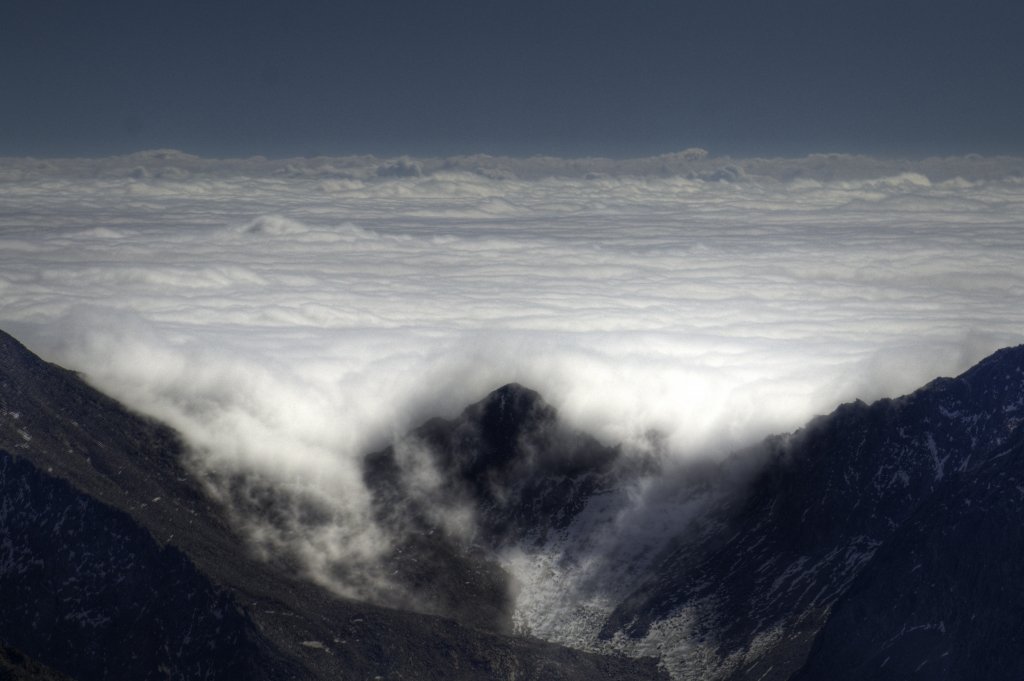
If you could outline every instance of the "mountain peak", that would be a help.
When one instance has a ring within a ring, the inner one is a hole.
[[[517,382],[510,382],[494,390],[481,401],[486,402],[495,400],[522,399],[536,401],[544,401],[539,393]]]
[[[490,447],[507,452],[526,434],[535,432],[556,421],[558,413],[538,393],[517,383],[509,383],[490,393],[481,401],[467,408],[463,415],[465,420],[478,426],[484,443]]]
[[[335,679],[350,673],[361,677],[482,679],[516,678],[607,679],[664,678],[651,662],[605,657],[501,634],[512,627],[481,626],[508,602],[501,570],[483,560],[454,555],[429,534],[408,545],[412,577],[422,579],[431,565],[447,576],[443,589],[429,579],[427,589],[448,590],[455,614],[473,613],[456,622],[341,599],[299,575],[287,559],[260,562],[228,521],[239,509],[224,510],[182,464],[183,450],[177,436],[166,427],[136,415],[85,384],[77,375],[40,359],[14,339],[0,331],[0,488],[12,512],[0,514],[0,538],[8,539],[10,560],[0,560],[0,592],[6,596],[0,612],[0,676],[48,679],[71,673],[76,679],[176,677]],[[537,402],[519,391],[506,391],[506,407]],[[135,623],[129,615],[145,611],[148,615]],[[442,549],[424,554],[435,543]]]
[[[17,340],[8,334],[0,330],[0,369],[6,373],[11,373],[20,368],[42,362],[22,344]]]

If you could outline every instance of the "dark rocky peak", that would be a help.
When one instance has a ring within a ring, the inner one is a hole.
[[[560,422],[557,411],[536,392],[514,383],[498,388],[451,420],[434,418],[412,432],[406,439],[429,456],[441,482],[431,493],[449,503],[470,507],[476,516],[482,540],[492,544],[567,524],[592,494],[611,483],[621,458],[619,448],[604,446],[595,439]],[[404,473],[392,447],[367,458],[367,481],[370,487],[393,499],[414,496],[401,479]]]
[[[619,449],[607,447],[559,422],[557,411],[536,392],[514,383],[500,387],[452,419],[432,418],[397,444],[365,458],[364,478],[374,497],[377,520],[397,538],[395,549],[388,561],[395,578],[413,593],[427,611],[451,617],[476,627],[501,631],[511,630],[512,584],[494,558],[493,549],[531,537],[542,537],[549,529],[567,526],[594,493],[612,484]],[[450,519],[457,517],[471,519],[453,530]]]
[[[557,414],[553,407],[547,404],[540,394],[517,383],[509,383],[493,391],[482,400],[466,408],[463,413],[463,419],[478,421],[488,438],[493,438],[499,442],[503,438],[514,438],[525,429],[554,422]]]
[[[492,679],[662,679],[652,663],[584,653],[532,640],[489,633],[446,619],[342,599],[303,578],[287,561],[259,562],[231,527],[227,514],[181,462],[185,453],[179,437],[165,426],[138,415],[89,386],[74,373],[41,360],[12,338],[0,332],[0,505],[0,676],[47,678],[44,666],[80,678],[129,679],[172,678],[337,679],[341,678]],[[446,574],[445,593],[463,612],[487,612],[502,604],[503,590],[499,577],[479,574],[480,561],[463,560],[456,571],[442,550],[437,563],[419,574]],[[264,512],[278,508],[281,500],[276,490],[252,500]],[[302,522],[325,522],[319,507],[303,507]]]
[[[466,408],[455,421],[432,420],[415,434],[434,445],[439,456],[449,458],[444,463],[465,479],[472,480],[490,471],[499,471],[512,466],[521,467],[534,462],[534,447],[529,446],[546,438],[557,425],[557,412],[536,392],[514,383],[497,389],[478,402]]]
[[[561,422],[556,409],[547,403],[537,392],[514,383],[503,386],[489,394],[482,400],[466,408],[459,417],[451,421],[433,419],[412,434],[431,446],[445,468],[482,492],[484,483],[501,487],[518,485],[534,475],[578,475],[604,470],[618,455],[618,449],[604,446],[588,435],[571,429]]]

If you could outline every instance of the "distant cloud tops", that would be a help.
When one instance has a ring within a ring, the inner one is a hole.
[[[357,458],[434,414],[449,415],[505,382],[518,381],[539,391],[575,424],[608,441],[643,447],[652,429],[663,432],[669,450],[680,457],[727,451],[776,431],[791,429],[844,400],[900,394],[939,374],[954,374],[999,346],[1018,343],[1024,324],[1024,184],[1022,159],[949,158],[910,162],[846,156],[816,156],[799,159],[718,159],[693,150],[671,156],[630,160],[537,158],[209,160],[169,151],[95,160],[0,159],[0,324],[49,358],[73,369],[134,408],[165,420],[185,434],[202,469],[251,471],[318,489],[353,520],[344,541],[370,555],[377,540],[368,521]],[[320,537],[305,548],[314,557],[327,545]]]

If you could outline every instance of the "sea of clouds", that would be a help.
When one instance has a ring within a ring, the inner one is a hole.
[[[1024,341],[1024,161],[970,157],[909,162],[845,156],[768,160],[715,159],[693,150],[656,159],[383,159],[207,160],[171,151],[95,160],[0,159],[0,325],[46,358],[83,373],[96,387],[182,431],[201,471],[248,473],[313,489],[338,510],[336,527],[296,548],[313,564],[334,552],[372,556],[385,541],[369,521],[359,459],[433,415],[452,416],[503,383],[515,381],[536,389],[571,422],[607,442],[643,445],[653,430],[663,433],[668,452],[682,458],[724,453],[776,432],[792,430],[843,401],[899,395],[939,375],[956,374],[995,349]]]

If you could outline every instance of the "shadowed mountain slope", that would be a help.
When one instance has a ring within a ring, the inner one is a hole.
[[[592,496],[620,484],[643,468],[643,462],[621,458],[619,449],[603,446],[590,436],[563,426],[554,410],[536,392],[514,383],[497,389],[453,419],[432,418],[391,447],[366,457],[364,479],[373,493],[377,520],[399,539],[388,561],[396,576],[435,611],[479,627],[509,632],[515,603],[515,585],[496,559],[501,549],[526,543],[543,544],[550,531],[567,527]]]
[[[85,384],[74,374],[40,360],[9,336],[0,333],[0,448],[5,451],[2,495],[10,509],[0,520],[0,589],[6,608],[0,643],[27,654],[37,663],[77,678],[100,678],[85,672],[88,659],[103,659],[102,678],[150,678],[162,674],[162,646],[188,637],[185,620],[136,607],[130,589],[117,586],[118,577],[137,581],[140,597],[153,592],[198,618],[229,612],[234,630],[249,643],[238,648],[239,660],[272,678],[563,679],[628,679],[661,677],[650,663],[580,652],[533,640],[481,632],[442,618],[391,610],[337,598],[318,586],[298,579],[287,557],[271,564],[255,560],[230,526],[222,509],[210,500],[182,464],[184,449],[172,430],[133,414]],[[63,590],[49,613],[51,627],[66,626],[65,643],[27,635],[40,611],[40,591],[23,592],[24,564],[40,568],[38,590],[58,584]],[[147,645],[125,646],[116,634],[128,612],[136,612],[135,632]],[[131,545],[136,556],[148,556],[146,564],[118,561],[122,547]],[[191,590],[206,596],[190,605],[182,594]],[[193,678],[186,668],[174,668],[175,678]],[[92,619],[65,616],[74,612],[92,612]],[[13,607],[23,593],[27,601]],[[219,636],[232,630],[223,624]],[[97,551],[84,549],[91,540]]]
[[[832,657],[837,648],[818,644],[811,678],[839,678],[855,659],[875,659],[870,632],[897,631],[921,617],[931,622],[967,616],[963,609],[997,609],[1024,627],[1024,611],[1014,614],[973,581],[961,582],[962,598],[958,606],[933,591],[910,590],[939,600],[903,602],[911,610],[888,609],[885,624],[871,617],[859,634],[831,622],[851,586],[861,573],[882,581],[896,578],[881,562],[896,556],[909,560],[911,536],[924,551],[923,536],[946,533],[951,514],[938,510],[953,503],[976,508],[987,494],[973,481],[990,464],[1019,466],[1019,452],[1006,444],[1020,436],[1024,405],[1024,346],[997,352],[956,379],[938,379],[907,397],[846,404],[791,436],[771,442],[771,458],[743,496],[722,514],[727,519],[717,532],[684,540],[664,555],[647,580],[610,617],[601,635],[609,639],[619,633],[635,640],[656,640],[675,624],[686,631],[677,635],[676,675],[697,674],[734,679],[787,679],[803,665],[818,633],[847,640],[847,658]],[[980,534],[1002,538],[990,547],[996,557],[1005,556],[1010,541],[1001,526],[1012,519],[1019,526],[1024,519],[1020,496],[1008,494],[996,513],[971,515]],[[966,636],[952,641],[947,653],[964,665],[974,639]],[[988,559],[986,545],[961,559],[980,570]],[[954,569],[933,559],[931,566],[938,571]],[[959,581],[957,574],[948,571],[946,580]],[[916,659],[907,648],[905,665]],[[969,672],[947,678],[972,678]],[[954,551],[948,538],[944,550]]]
[[[431,419],[390,447],[365,457],[364,476],[377,520],[396,541],[385,563],[394,580],[414,595],[424,615],[341,599],[298,577],[295,557],[255,561],[221,509],[182,464],[184,450],[175,433],[124,408],[0,333],[0,591],[6,606],[0,618],[0,675],[38,673],[83,678],[157,678],[166,668],[187,679],[209,669],[214,677],[280,678],[553,679],[684,679],[772,680],[933,678],[948,681],[1020,678],[1024,603],[1018,595],[1024,537],[1024,346],[997,352],[957,378],[938,379],[902,398],[845,404],[791,435],[769,437],[762,445],[720,461],[673,462],[608,446],[566,426],[537,393],[515,383],[499,388],[452,419]],[[574,649],[509,634],[514,622],[573,645]],[[538,568],[523,574],[537,584],[516,583],[510,556]]]
[[[1024,592],[1019,587],[1024,581],[1024,528],[1021,509],[1024,499],[1024,430],[1020,430],[987,461],[947,480],[894,534],[835,604],[797,680],[830,679],[976,679],[1008,680],[1024,678],[1024,661],[1019,653],[1024,647]]]
[[[677,519],[666,523],[658,557],[633,569],[605,562],[608,575],[630,574],[625,595],[615,596],[622,583],[595,582],[606,598],[621,598],[606,612],[569,607],[543,629],[551,638],[584,648],[657,656],[676,679],[791,679],[803,668],[801,679],[875,677],[885,659],[891,679],[919,668],[944,669],[942,678],[973,679],[978,651],[1014,643],[1010,627],[1024,628],[1024,613],[1012,598],[995,598],[1014,583],[1016,569],[1009,559],[1019,547],[1016,529],[1024,519],[1015,470],[1022,458],[1014,443],[1024,436],[1024,347],[1001,350],[957,378],[943,378],[901,398],[845,404],[791,435],[768,438],[762,446],[718,462],[696,461],[665,470],[567,429],[537,394],[514,384],[499,389],[452,420],[429,420],[401,444],[367,458],[367,481],[378,494],[382,516],[396,525],[418,523],[423,533],[444,534],[437,508],[468,510],[468,527],[429,547],[457,553],[468,540],[480,548],[476,564],[493,565],[508,547],[540,558],[536,579],[552,579],[547,594],[578,586],[544,572],[574,569],[581,562],[577,546],[609,546],[594,540],[609,532],[643,534],[643,527],[593,519],[609,507],[607,499],[647,475],[676,490],[675,506],[656,507]],[[902,645],[903,631],[938,630],[973,616],[985,616],[1007,632],[975,625],[923,644]],[[416,567],[421,585],[442,582],[412,541],[403,547],[403,561]],[[431,465],[433,485],[419,486],[403,461],[402,446]],[[518,613],[523,606],[514,592],[501,592],[498,578],[493,611]],[[696,519],[685,505],[702,494],[710,500]],[[592,637],[581,618],[605,617]],[[951,599],[935,584],[944,584],[960,595]],[[584,553],[581,560],[593,564],[603,558]],[[637,523],[655,516],[639,514]]]

